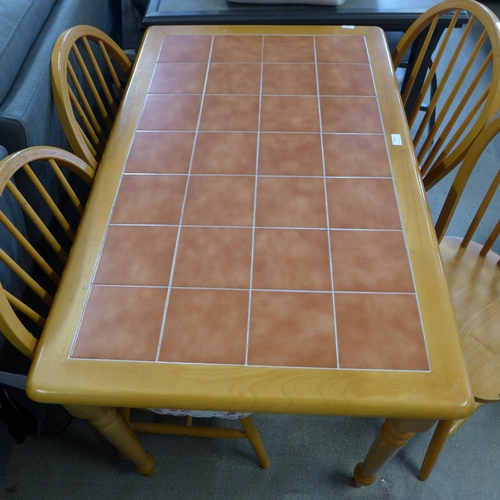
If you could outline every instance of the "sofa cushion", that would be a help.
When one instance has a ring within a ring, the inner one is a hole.
[[[2,76],[0,80],[0,104],[4,100],[16,77],[32,45],[42,28],[54,5],[57,0],[13,0],[15,1],[0,2],[0,17],[3,26],[0,32],[0,66]]]

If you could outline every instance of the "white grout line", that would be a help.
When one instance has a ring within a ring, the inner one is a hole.
[[[259,104],[257,130],[256,157],[255,183],[254,186],[254,200],[253,215],[252,236],[251,257],[250,270],[250,284],[248,310],[247,321],[246,350],[245,351],[245,365],[248,365],[249,348],[250,340],[251,313],[252,303],[253,270],[254,263],[255,241],[256,218],[257,204],[257,193],[258,189],[259,167],[260,137],[261,114],[262,108],[263,69],[264,51],[264,36],[262,36],[260,74],[260,80],[259,85],[260,89],[259,98]]]
[[[190,162],[185,189],[178,230],[172,262],[170,274],[170,278],[166,301],[162,321],[156,357],[157,362],[159,359],[166,321],[169,302],[171,293],[176,261],[178,252],[182,225],[188,190],[190,177],[195,153],[197,138],[200,127],[201,118],[203,111],[203,107],[210,66],[210,62],[212,54],[214,41],[215,36],[212,35],[209,55],[205,77],[203,90],[194,138],[191,154]]]
[[[319,120],[322,163],[326,218],[328,246],[329,264],[330,270],[331,288],[332,286],[331,294],[333,313],[333,325],[337,367],[340,367],[339,354],[338,336],[337,329],[335,297],[335,288],[332,253],[330,226],[327,182],[325,156],[323,136],[321,102],[321,94],[319,80],[317,56],[316,38],[314,35],[313,42],[316,78],[317,97]]]

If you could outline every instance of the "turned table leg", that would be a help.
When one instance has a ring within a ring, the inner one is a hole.
[[[156,474],[153,454],[145,451],[138,439],[121,414],[116,408],[73,405],[64,405],[70,414],[78,418],[82,418],[87,420],[110,442],[125,456],[131,460],[137,472],[148,476],[152,476]]]
[[[354,477],[353,482],[354,486],[358,487],[370,485],[375,481],[378,470],[387,462],[414,436],[416,432],[424,432],[430,429],[435,422],[430,420],[404,419],[387,419],[384,423],[378,435],[369,450],[363,462],[357,464],[354,471]]]

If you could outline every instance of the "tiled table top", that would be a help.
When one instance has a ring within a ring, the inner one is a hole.
[[[365,37],[328,35],[167,35],[163,39],[142,112],[127,159],[70,357],[75,359],[132,360],[152,362],[346,369],[429,371],[429,361],[388,150]]]

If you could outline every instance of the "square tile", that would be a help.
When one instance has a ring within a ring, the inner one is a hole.
[[[335,294],[336,314],[340,368],[395,370],[429,370],[428,359],[415,295],[381,294]]]
[[[316,69],[314,64],[265,64],[263,67],[263,73],[262,94],[293,95],[317,95]]]
[[[131,173],[188,173],[192,154],[194,139],[194,133],[190,132],[162,132],[153,131],[149,132],[136,132],[133,141],[126,165],[125,171]]]
[[[261,131],[267,131],[290,132],[320,132],[319,123],[318,100],[316,97],[301,96],[300,97],[290,96],[262,96],[261,124]]]
[[[178,227],[160,226],[116,226],[110,225],[108,230],[94,279],[94,283],[101,284],[163,286],[168,286],[178,231]]]
[[[173,289],[170,295],[162,344],[159,359],[162,361],[200,363],[245,364],[247,334],[249,291]]]
[[[230,228],[197,228],[182,227],[172,286],[181,287],[230,288],[249,288],[250,280],[251,251],[252,247],[252,229]]]
[[[314,50],[314,40],[312,36],[276,36],[268,35],[264,37],[264,62],[298,62],[315,63]]]
[[[331,228],[360,228],[383,229],[401,229],[401,222],[392,179],[341,178],[330,178],[326,181],[328,197],[329,220]]]
[[[345,35],[347,36],[338,35],[332,36],[315,36],[317,59],[318,63],[367,63],[369,62],[365,38],[362,36]]]
[[[195,176],[190,178],[183,217],[183,224],[190,225],[237,226],[253,226],[255,187],[255,177],[237,176]]]
[[[330,263],[327,231],[288,229],[256,229],[255,234],[253,276],[253,289],[295,290],[320,290],[331,291],[332,287],[330,271]]]
[[[372,97],[321,97],[321,108],[323,132],[356,133],[381,133],[383,132],[380,114],[376,98]]]
[[[304,293],[252,292],[252,299],[248,363],[252,365],[336,368],[336,358],[336,344],[333,313],[333,303],[331,293]]]
[[[375,91],[371,69],[368,64],[318,64],[318,76],[320,95],[354,95],[375,96]]]
[[[155,68],[148,94],[201,94],[203,91],[207,69],[207,64],[203,63],[158,63]]]
[[[381,292],[414,292],[414,285],[408,256],[402,232],[398,231],[331,231],[331,239],[334,287],[336,291]]]
[[[330,176],[391,176],[390,166],[385,139],[383,135],[328,134],[327,134],[323,134],[323,142],[326,174]]]
[[[118,224],[179,224],[186,189],[187,175],[123,175],[111,217],[111,223]]]
[[[261,64],[255,64],[249,63],[245,64],[239,63],[212,63],[210,66],[206,90],[206,94],[260,94]]]
[[[141,117],[139,121],[138,130],[166,130],[179,131],[196,130],[200,110],[201,100],[201,96],[193,95],[177,95],[155,94],[153,95],[148,95]]]
[[[260,62],[262,55],[262,36],[250,35],[219,35],[214,37],[214,41],[211,60],[213,62]]]
[[[324,179],[269,177],[258,179],[256,222],[257,226],[327,228]]]
[[[155,288],[92,286],[82,321],[71,357],[78,358],[155,361],[156,357],[166,298],[167,290]]]
[[[164,38],[158,59],[159,62],[208,62],[212,41],[212,36],[194,35],[167,35]]]
[[[259,154],[259,174],[284,175],[294,175],[323,176],[321,138],[319,134],[275,133],[260,133]]]
[[[204,99],[203,109],[201,119],[200,130],[209,131],[258,131],[259,96],[221,96],[207,95]]]
[[[191,173],[208,174],[255,174],[256,170],[257,138],[257,133],[235,132],[198,132]]]

